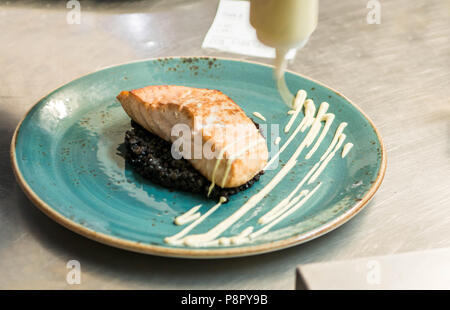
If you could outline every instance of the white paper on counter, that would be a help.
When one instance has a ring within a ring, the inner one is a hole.
[[[220,0],[215,18],[202,44],[202,48],[212,48],[222,51],[257,57],[271,58],[275,58],[275,49],[264,45],[258,41],[255,30],[251,25],[249,20],[250,6],[250,1]],[[293,59],[297,50],[293,49],[287,53],[287,59]]]

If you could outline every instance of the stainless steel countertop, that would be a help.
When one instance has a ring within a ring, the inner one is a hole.
[[[189,0],[188,1],[82,1],[81,25],[66,24],[66,1],[21,1],[0,3],[0,67],[2,71],[0,84],[0,288],[59,288],[202,289],[294,289],[295,268],[297,264],[379,255],[450,246],[450,1],[436,0],[429,1],[381,0],[381,25],[366,24],[367,1],[340,1],[322,0],[319,25],[305,49],[299,52],[289,68],[323,82],[345,94],[366,111],[380,130],[387,148],[388,164],[385,180],[372,202],[350,222],[323,237],[293,248],[259,256],[221,260],[188,260],[163,258],[131,253],[96,243],[67,230],[41,213],[24,195],[14,179],[9,159],[9,144],[14,129],[27,110],[42,97],[57,87],[75,78],[103,67],[144,58],[175,55],[210,55],[249,58],[199,48],[215,14],[217,1]],[[66,262],[72,259],[80,260],[83,284],[70,286],[66,282]],[[255,59],[266,63],[271,60]]]

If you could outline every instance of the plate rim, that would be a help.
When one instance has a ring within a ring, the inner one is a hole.
[[[263,244],[232,248],[203,249],[199,248],[174,248],[148,244],[116,237],[90,229],[64,216],[55,210],[38,196],[31,188],[23,176],[19,168],[16,156],[16,147],[18,135],[25,120],[33,109],[44,99],[68,84],[92,74],[111,68],[135,63],[152,61],[162,59],[203,58],[233,61],[253,64],[273,68],[272,65],[251,60],[246,60],[229,57],[203,56],[170,56],[166,57],[153,57],[107,66],[82,75],[63,84],[44,96],[31,106],[19,122],[14,131],[10,147],[10,158],[15,178],[26,195],[37,208],[57,223],[78,234],[103,244],[126,250],[140,253],[166,257],[206,259],[239,257],[262,254],[292,247],[317,238],[341,226],[362,210],[372,198],[381,185],[385,175],[387,164],[387,156],[385,147],[380,133],[373,122],[361,108],[344,95],[325,84],[302,74],[289,70],[285,71],[311,81],[328,89],[350,103],[369,123],[377,136],[381,149],[381,159],[380,168],[376,178],[369,189],[361,199],[340,216],[308,232],[302,233],[280,240],[269,242]]]

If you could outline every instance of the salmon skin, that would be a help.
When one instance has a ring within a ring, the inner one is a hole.
[[[265,140],[253,122],[233,100],[218,90],[205,89],[171,85],[155,85],[129,91],[122,91],[117,97],[126,113],[137,123],[150,132],[169,142],[173,143],[172,148],[180,146],[176,151],[182,153],[184,158],[190,162],[192,166],[210,181],[223,188],[236,187],[246,183],[262,170],[268,162],[268,150]]]

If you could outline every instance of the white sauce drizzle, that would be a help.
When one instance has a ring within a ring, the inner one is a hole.
[[[275,188],[278,184],[290,171],[295,165],[303,149],[310,146],[316,140],[314,145],[304,158],[309,159],[319,147],[328,132],[335,117],[333,113],[326,113],[329,106],[325,101],[321,104],[315,118],[316,107],[311,99],[305,100],[307,92],[299,91],[295,101],[291,119],[286,126],[285,132],[289,131],[295,119],[304,106],[305,116],[301,122],[276,154],[271,159],[264,168],[265,171],[279,156],[300,131],[304,132],[307,128],[311,127],[305,137],[291,157],[270,182],[232,214],[205,233],[188,235],[187,234],[218,208],[226,199],[222,196],[219,202],[204,214],[194,213],[202,206],[197,206],[177,218],[181,222],[196,217],[195,221],[174,236],[165,238],[165,242],[175,245],[184,245],[196,247],[201,246],[211,246],[235,244],[241,244],[259,236],[269,230],[275,225],[294,212],[307,202],[320,187],[322,183],[317,184],[312,191],[304,190],[294,197],[305,183],[310,184],[316,180],[341,147],[347,136],[342,132],[347,125],[344,121],[339,125],[329,146],[322,156],[288,196],[260,218],[258,222],[264,226],[255,232],[252,226],[248,227],[236,235],[229,237],[220,237],[220,235],[256,205]],[[232,162],[239,154],[228,160],[227,167],[222,183],[222,187],[226,180]],[[342,158],[346,155],[354,144],[348,143],[343,147]],[[213,173],[213,181],[219,163],[224,158],[218,158]],[[321,121],[326,121],[322,131],[317,140],[316,138],[322,127]],[[239,153],[243,153],[254,145],[250,145]],[[276,145],[280,142],[281,138],[277,137],[275,141]],[[214,186],[214,182],[212,182],[210,189]]]
[[[295,96],[294,105],[294,112],[291,117],[289,121],[285,127],[284,130],[285,133],[289,132],[289,131],[293,124],[299,113],[302,109],[307,95],[306,91],[302,90],[298,90],[296,98]]]
[[[224,152],[225,152],[226,147],[224,148],[223,148],[219,154],[218,158],[216,160],[211,179],[211,183],[208,190],[207,197],[210,195],[215,185],[215,177],[218,167],[222,161]]]
[[[266,121],[266,119],[261,113],[257,112],[253,112],[253,114],[254,116],[259,118],[264,121]]]
[[[277,80],[277,86],[280,94],[283,100],[288,106],[288,107],[292,107],[292,103],[294,99],[294,97],[290,92],[285,81],[284,75]]]
[[[305,183],[317,169],[321,163],[328,155],[331,152],[332,148],[328,148],[325,152],[322,157],[308,172],[305,176],[298,184],[294,190],[284,199],[280,202],[268,212],[257,221],[262,224],[269,222],[273,219],[275,213],[277,214],[286,207],[287,208],[293,204],[295,199],[291,201],[292,197],[300,190]],[[344,129],[347,123],[341,123],[338,127],[336,131],[333,139],[330,145],[334,147],[338,138],[342,133],[343,127]]]
[[[284,73],[287,66],[286,53],[289,51],[286,49],[276,49],[275,68],[275,77],[277,81],[277,85],[280,95],[287,106],[292,108],[294,97],[291,93],[288,88],[284,77]]]
[[[309,193],[299,202],[291,208],[274,220],[270,223],[264,226],[264,227],[250,235],[250,238],[254,238],[266,232],[275,225],[288,216],[294,212],[310,199],[310,197],[314,195],[314,194],[320,187],[322,183],[320,183]]]
[[[272,157],[263,169],[264,170],[266,170],[279,156],[287,147],[290,143],[296,136],[301,130],[308,121],[309,123],[309,118],[308,120],[306,116],[304,118],[287,140],[282,146],[278,152],[273,156]],[[305,115],[308,115],[315,113],[315,107],[313,101],[308,99],[305,103]]]
[[[278,204],[268,212],[261,217],[258,221],[261,224],[265,224],[273,220],[279,216],[287,210],[291,206],[297,202],[301,197],[306,196],[309,192],[309,190],[303,190],[302,192],[293,199],[287,204],[282,204],[280,203]]]
[[[326,113],[322,118],[322,120],[325,120],[325,124],[324,129],[323,129],[321,134],[316,142],[312,148],[307,154],[304,159],[308,159],[312,157],[312,156],[320,145],[323,140],[325,137],[335,117],[335,115],[330,113]]]
[[[226,219],[218,224],[207,232],[206,233],[190,235],[184,238],[184,244],[191,246],[200,246],[216,238],[249,211],[267,195],[273,190],[273,189],[293,167],[297,163],[297,159],[305,147],[309,146],[315,139],[320,129],[320,120],[325,113],[328,107],[325,105],[318,111],[318,121],[315,120],[310,130],[286,164],[263,189],[253,196],[243,205],[236,211]]]
[[[178,233],[170,237],[166,237],[164,240],[166,243],[174,245],[179,245],[183,244],[183,240],[182,238],[198,225],[211,214],[215,211],[226,201],[226,197],[220,197],[219,202],[208,210],[208,211]]]
[[[329,154],[321,164],[320,166],[308,182],[308,184],[310,184],[315,181],[328,164],[330,161],[334,156],[336,152],[342,145],[342,144],[346,138],[346,135],[342,133],[341,133],[339,137],[339,139],[338,143],[332,153]]]
[[[238,139],[232,143],[231,144],[227,144],[220,152],[214,166],[212,174],[210,188],[209,186],[207,197],[210,195],[215,185],[215,176],[218,168],[223,159],[224,152],[230,147],[241,141],[246,138],[247,138],[252,134],[248,134]],[[232,162],[230,163],[229,159],[227,165],[227,167],[228,171],[225,173],[221,183],[223,188],[225,183],[225,179],[227,178],[229,170],[229,166],[231,166]],[[235,160],[234,159],[241,155],[240,151],[239,155],[234,157],[233,161]],[[248,151],[248,148],[244,149]]]
[[[202,234],[196,234],[187,236],[183,239],[185,244],[191,246],[199,246],[218,237],[222,233],[238,220],[251,209],[267,195],[281,180],[292,168],[297,162],[293,157],[286,164],[275,176],[266,186],[253,196],[243,205],[236,211],[226,219],[218,224],[207,232]]]
[[[310,126],[311,126],[314,120],[314,116],[316,112],[316,108],[313,101],[310,99],[309,99],[305,101],[305,116],[303,120],[302,121],[303,125],[301,129],[301,132],[303,132]]]
[[[277,137],[274,142],[275,145],[278,145],[280,143],[281,139],[280,137]]]
[[[224,175],[222,179],[221,187],[223,188],[224,187],[230,171],[232,163],[240,156],[244,154],[250,149],[253,147],[257,146],[258,144],[263,142],[263,140],[259,140],[255,142],[250,144],[246,147],[242,149],[236,154],[229,159],[227,160],[227,164],[226,169]]]
[[[312,124],[311,129],[307,136],[313,132],[314,137],[317,135],[321,128],[322,124],[321,124],[323,116],[324,116],[327,111],[329,106],[328,103],[324,102],[320,105],[318,112],[317,111],[317,115]],[[306,141],[308,142],[306,146],[309,147],[314,140],[314,139]]]
[[[349,152],[353,146],[353,143],[348,143],[344,145],[341,156],[343,158],[347,157],[346,156]]]
[[[325,153],[322,155],[321,160],[321,161],[325,159],[334,147],[339,137],[347,125],[347,123],[346,122],[342,122],[338,127],[333,138],[333,139]]]
[[[195,213],[197,211],[202,207],[201,203],[200,205],[195,206],[183,214],[175,218],[174,223],[177,225],[183,225],[192,221],[200,217],[201,215],[199,212]]]
[[[248,241],[249,240],[248,236],[253,232],[253,226],[249,226],[240,233],[237,235],[229,237],[221,237],[217,239],[205,243],[205,246],[215,246],[222,245],[226,246],[231,244],[238,245]]]

